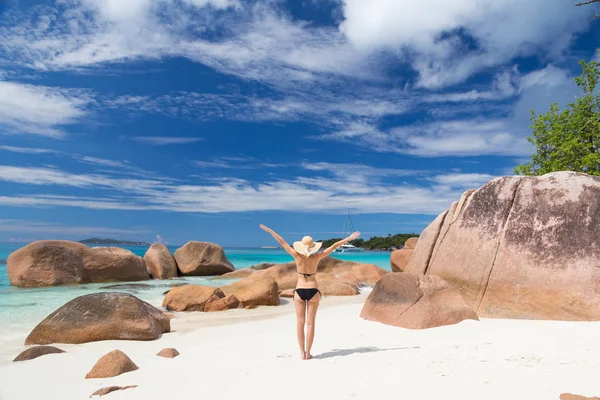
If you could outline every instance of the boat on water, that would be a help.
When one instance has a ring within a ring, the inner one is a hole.
[[[343,245],[334,251],[339,253],[352,252],[364,252],[365,250],[348,243]],[[351,235],[351,233],[355,232],[351,217],[350,216],[350,211],[348,208],[348,212],[343,231],[342,236],[346,236],[346,229],[347,231],[347,228]]]
[[[339,253],[350,252],[364,252],[365,250],[361,248],[354,246],[350,244],[346,244],[344,245],[334,251],[337,252],[341,252]]]

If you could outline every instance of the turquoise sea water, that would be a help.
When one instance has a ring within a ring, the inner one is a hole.
[[[5,261],[11,253],[26,244],[0,243],[0,322],[0,347],[4,340],[8,340],[12,337],[22,336],[24,332],[29,332],[38,323],[53,311],[72,299],[81,295],[105,291],[113,291],[130,293],[156,306],[160,306],[163,298],[163,293],[176,283],[191,283],[214,286],[219,286],[229,283],[223,280],[214,281],[209,277],[186,277],[165,281],[153,280],[130,283],[123,282],[111,283],[78,285],[38,288],[22,288],[12,287],[8,280]],[[245,268],[264,262],[282,263],[292,261],[291,257],[281,249],[239,248],[226,248],[225,253],[236,269]],[[362,253],[336,253],[334,257],[346,260],[375,264],[389,271],[389,252],[364,252]],[[146,251],[148,246],[121,246],[142,257]],[[176,247],[170,248],[173,253]]]

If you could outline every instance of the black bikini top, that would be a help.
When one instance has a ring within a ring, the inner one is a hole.
[[[310,274],[298,272],[298,274],[302,275],[306,278],[304,279],[308,279],[308,277],[316,275],[314,274]]]

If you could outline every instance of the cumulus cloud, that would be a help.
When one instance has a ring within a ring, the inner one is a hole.
[[[532,0],[525,2],[514,0],[482,1],[476,0],[459,0],[450,2],[439,0],[410,1],[406,0],[374,0],[367,2],[359,0],[343,0],[344,18],[340,28],[354,45],[366,51],[387,50],[395,53],[412,65],[419,74],[418,85],[427,88],[437,88],[461,82],[485,68],[501,65],[518,56],[542,55],[559,55],[569,46],[574,35],[586,29],[594,10],[575,8],[573,3],[566,1],[554,1]]]

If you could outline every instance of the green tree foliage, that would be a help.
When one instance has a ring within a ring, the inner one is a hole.
[[[549,111],[545,114],[537,114],[532,110],[531,115],[533,136],[528,137],[528,141],[536,147],[536,153],[532,155],[532,161],[515,167],[514,172],[517,174],[537,176],[556,171],[570,171],[581,172],[593,175],[600,175],[600,96],[596,90],[600,74],[599,63],[580,61],[583,72],[581,76],[575,79],[576,83],[583,90],[584,95],[568,105],[566,109],[561,111],[556,103],[552,104]]]
[[[376,236],[366,240],[360,238],[350,242],[350,244],[367,250],[378,249],[387,249],[392,247],[401,248],[407,240],[412,237],[419,237],[419,234],[411,233],[406,234],[400,234],[392,235],[390,234],[386,237],[382,237]],[[323,240],[323,248],[327,248],[342,238],[334,238],[332,239]]]

